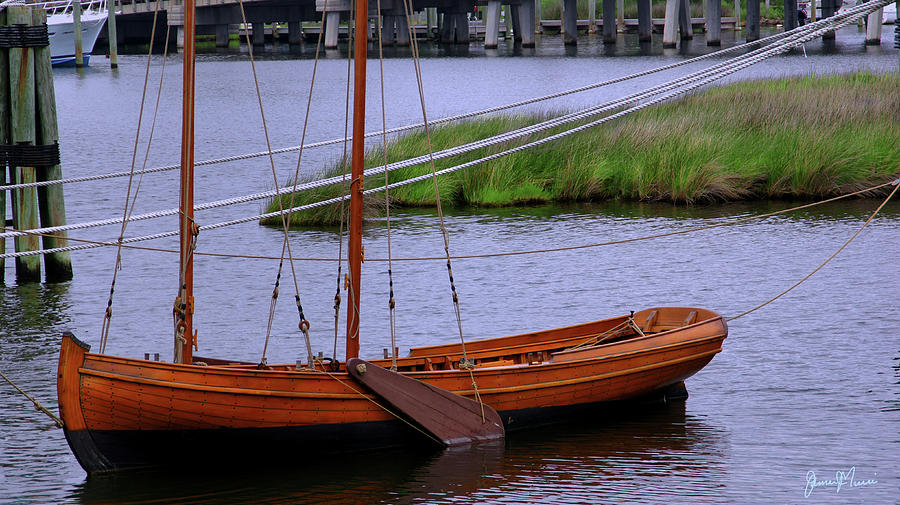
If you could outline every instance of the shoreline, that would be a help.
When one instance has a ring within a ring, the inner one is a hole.
[[[846,194],[895,179],[900,173],[900,108],[900,75],[863,73],[741,82],[717,87],[638,112],[625,120],[618,120],[530,150],[503,157],[437,179],[442,203],[463,207],[505,207],[557,202],[624,201],[658,201],[683,204],[772,199],[808,200]],[[543,120],[543,115],[493,116],[440,127],[431,131],[433,151],[491,136]],[[391,207],[430,207],[436,204],[433,183],[429,180],[391,190]],[[388,141],[389,163],[428,152],[423,132],[414,132]],[[339,206],[333,206],[291,214],[291,225],[339,223]],[[513,147],[523,141],[516,141],[434,163],[438,170]],[[297,194],[293,203],[300,205],[340,195],[340,185]],[[391,172],[390,183],[431,172],[431,166],[420,165]],[[383,212],[384,197],[369,199],[368,215],[375,216]],[[367,167],[383,164],[380,146],[367,153]],[[384,178],[371,176],[368,188],[383,186]],[[341,166],[331,166],[323,176],[340,175]],[[278,202],[271,200],[266,211],[278,210]],[[284,195],[286,206],[291,195]]]

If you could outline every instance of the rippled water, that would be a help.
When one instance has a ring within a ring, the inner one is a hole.
[[[684,403],[635,412],[616,412],[540,431],[517,434],[502,444],[442,452],[359,455],[345,459],[298,453],[296,466],[277,468],[254,465],[183,475],[144,473],[86,480],[59,431],[7,384],[0,384],[0,502],[7,503],[566,503],[896,503],[900,494],[898,467],[900,420],[900,320],[894,260],[900,255],[900,204],[894,202],[832,263],[794,291],[764,309],[732,322],[723,352],[686,384],[692,396]],[[648,241],[569,252],[454,261],[467,339],[499,335],[590,320],[651,306],[683,304],[707,307],[731,317],[775,295],[814,269],[856,230],[879,202],[864,200],[833,204],[733,226]],[[615,203],[449,212],[447,220],[454,254],[540,249],[549,246],[595,243],[693,227],[789,207],[786,201],[689,207]],[[46,405],[55,408],[55,371],[60,331],[69,330],[96,347],[114,259],[112,251],[95,249],[74,254],[75,280],[61,285],[15,285],[9,264],[6,287],[0,288],[0,369]],[[532,58],[434,58],[423,61],[432,118],[577,86],[684,57],[678,54],[603,56],[582,43],[575,57],[540,48]],[[85,73],[55,72],[65,172],[68,177],[127,169],[143,73],[141,58],[125,56],[117,74],[97,64]],[[238,359],[259,360],[275,266],[272,261],[198,257],[196,291],[200,352]],[[178,268],[166,252],[126,251],[117,289],[108,353],[131,356],[158,351],[167,359],[171,348],[171,308]],[[198,159],[264,149],[248,67],[237,55],[205,55],[199,63],[198,144]],[[442,262],[399,262],[394,266],[401,351],[411,346],[453,341],[456,329]],[[306,99],[290,90],[307,79],[312,62],[281,55],[258,63],[274,147],[298,143],[297,115]],[[856,29],[839,34],[837,48],[810,45],[808,58],[792,53],[742,77],[749,78],[837,69],[896,71],[896,49],[864,54]],[[376,357],[388,346],[385,265],[385,223],[373,222],[365,234],[368,261],[364,275],[363,356]],[[314,350],[331,354],[336,264],[306,261],[297,264],[305,311],[313,323]],[[271,188],[268,162],[256,160],[200,169],[197,202]],[[441,239],[432,211],[405,211],[392,221],[394,257],[441,255]],[[66,194],[70,222],[107,218],[122,211],[124,181],[68,185]],[[199,250],[245,254],[277,254],[281,232],[251,224],[201,234]],[[177,162],[179,58],[170,57],[151,166]],[[315,104],[311,140],[334,138],[342,132],[340,80],[346,63],[333,58],[320,64],[324,100]],[[268,360],[291,363],[303,354],[292,306],[281,303]],[[386,62],[395,87],[389,90],[393,125],[411,122],[416,116],[407,61]],[[291,231],[295,256],[333,257],[337,247],[336,229]],[[174,207],[177,192],[168,176],[146,177],[138,212]],[[821,482],[853,467],[858,481],[878,480],[866,486],[820,487],[804,498],[809,471]],[[559,108],[593,103],[671,75],[568,99]],[[197,215],[203,225],[259,211],[259,202]],[[128,230],[134,235],[176,228],[175,218],[135,223]],[[336,154],[334,150],[304,154],[305,175]],[[110,239],[113,229],[74,231],[72,237]],[[276,158],[281,181],[293,172],[295,157]],[[260,447],[260,460],[279,447]],[[153,246],[174,247],[174,240],[152,242]]]

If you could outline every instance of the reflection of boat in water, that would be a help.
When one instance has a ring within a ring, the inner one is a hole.
[[[279,465],[265,464],[249,469],[223,465],[181,473],[168,471],[124,472],[113,477],[89,478],[75,490],[79,504],[138,503],[167,503],[268,505],[402,503],[556,503],[564,492],[567,503],[643,503],[648,497],[638,494],[660,486],[689,492],[696,502],[714,503],[729,472],[726,467],[730,446],[726,429],[686,414],[685,401],[676,401],[664,406],[628,409],[610,417],[608,411],[595,411],[602,421],[590,417],[546,429],[518,432],[507,439],[440,451],[395,451],[351,457],[319,452],[309,460],[301,454]]]
[[[410,420],[423,427],[426,414],[455,425],[464,425],[458,410],[449,410],[453,402],[483,402],[476,424],[517,429],[579,416],[588,407],[636,398],[666,389],[694,375],[720,352],[728,329],[723,317],[710,310],[688,307],[660,307],[596,321],[497,338],[413,348],[407,356],[360,363],[359,299],[362,258],[366,36],[354,39],[355,89],[348,248],[346,360],[314,358],[309,339],[307,362],[269,365],[265,357],[256,363],[193,356],[196,334],[193,330],[193,253],[199,229],[194,226],[193,183],[193,45],[184,44],[184,132],[182,149],[181,247],[179,293],[175,303],[175,363],[119,357],[93,352],[70,333],[63,336],[57,384],[59,406],[67,440],[82,467],[90,473],[141,467],[170,465],[173,461],[225,460],[253,466],[262,448],[277,447],[266,459],[378,449],[420,444],[422,437],[409,428]],[[366,0],[357,0],[357,33],[366,34],[369,28]],[[185,42],[193,41],[193,1],[185,1]],[[295,296],[301,333],[308,334],[309,324],[300,305],[299,287]],[[447,267],[454,304],[457,300],[447,246]],[[379,387],[388,383],[400,394],[392,397]],[[391,398],[411,401],[402,406]],[[498,414],[484,415],[492,407]]]
[[[74,64],[76,57],[73,6],[73,0],[60,0],[38,4],[43,6],[47,12],[47,21],[51,52],[51,61],[53,65]],[[81,20],[82,42],[84,63],[88,64],[95,43],[107,19],[106,0],[92,0],[85,2],[81,2],[82,9]]]

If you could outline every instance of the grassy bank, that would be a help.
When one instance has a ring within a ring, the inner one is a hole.
[[[852,191],[896,177],[900,171],[900,78],[895,74],[860,74],[746,82],[711,89],[672,103],[654,107],[548,144],[438,178],[443,203],[461,206],[498,206],[555,201],[584,201],[610,199],[659,200],[681,203],[769,198],[818,198]],[[435,151],[489,136],[541,120],[531,116],[503,116],[440,127],[431,133]],[[390,191],[392,206],[429,206],[435,203],[433,182],[426,181]],[[418,132],[395,139],[388,147],[388,160],[396,161],[427,153],[424,133]],[[294,214],[293,224],[334,223],[339,217],[338,206]],[[435,163],[438,170],[518,145],[511,143]],[[338,195],[341,187],[334,186],[296,195],[295,204],[317,201]],[[390,173],[391,183],[429,172],[430,166],[422,165]],[[381,164],[381,151],[369,153],[367,167]],[[367,178],[367,188],[383,185],[383,176]],[[370,199],[383,206],[383,195]],[[340,174],[343,169],[337,165],[330,174]],[[278,202],[272,201],[268,210],[277,210]]]

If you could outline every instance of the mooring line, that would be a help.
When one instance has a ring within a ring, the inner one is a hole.
[[[63,420],[54,414],[46,408],[36,399],[29,395],[10,379],[0,370],[0,376],[34,404],[35,409],[42,412],[51,418],[59,428],[63,428],[64,426]]]
[[[726,222],[645,236],[604,242],[535,250],[515,251],[462,255],[453,255],[450,259],[472,259],[537,254],[575,250],[634,242],[665,237],[732,225],[813,207],[870,192],[893,184],[897,181],[889,181],[881,184],[823,200],[764,214],[749,216]],[[0,254],[0,258],[8,258],[65,251],[84,250],[97,247],[118,246],[117,242],[102,241],[67,237],[70,242],[80,242],[84,245],[33,251],[12,252]],[[154,252],[179,253],[173,249],[134,245],[131,243],[155,238],[162,238],[166,234],[159,234],[154,236],[134,237],[124,240],[121,247]],[[226,258],[249,259],[280,260],[277,256],[205,252],[194,252],[195,255]],[[437,257],[411,257],[391,258],[395,261],[433,261],[446,260],[445,256]],[[314,257],[294,258],[298,261],[336,261],[337,258]],[[55,237],[55,235],[35,232],[26,232],[33,235]],[[370,262],[387,261],[387,258],[373,258],[365,259]],[[18,231],[12,228],[2,228],[3,230]]]
[[[893,190],[853,235],[831,255],[822,263],[807,275],[782,292],[761,304],[737,315],[725,320],[732,321],[751,313],[773,302],[786,294],[810,278],[832,260],[858,236],[882,209],[900,188],[900,178],[891,183],[896,187]]]

